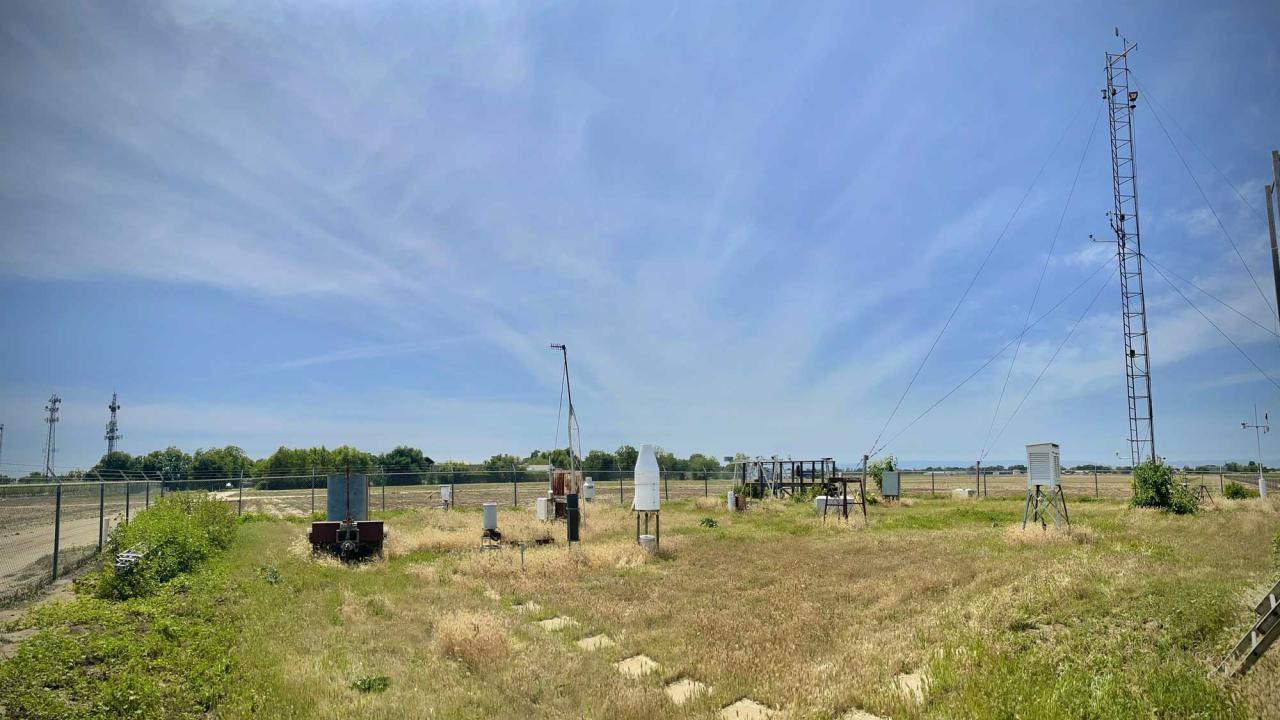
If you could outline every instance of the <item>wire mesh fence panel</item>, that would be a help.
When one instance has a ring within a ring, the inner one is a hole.
[[[1261,485],[1256,470],[1252,472],[1232,472],[1224,473],[1222,479],[1223,483],[1232,482],[1242,485],[1245,489],[1256,493],[1261,491]],[[1274,473],[1264,473],[1264,480],[1268,496],[1273,497],[1280,489],[1280,474]]]
[[[102,519],[105,514],[105,502],[100,506],[106,487],[103,483],[64,483],[61,487],[61,497],[58,533],[58,575],[64,575],[78,568],[97,553],[100,539],[105,540],[100,534],[103,525]]]
[[[0,534],[0,601],[5,601],[24,594],[50,580],[56,504],[55,486],[6,486],[0,494],[0,513],[5,518],[4,529]]]

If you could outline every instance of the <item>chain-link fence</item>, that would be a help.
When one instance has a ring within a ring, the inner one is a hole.
[[[128,521],[159,497],[172,492],[203,492],[234,506],[237,514],[260,513],[276,517],[323,515],[327,504],[327,475],[320,473],[255,478],[224,477],[189,480],[90,481],[0,485],[0,604],[31,592],[91,560],[108,540],[112,529]],[[548,474],[518,471],[444,471],[411,473],[368,472],[368,506],[372,512],[443,507],[444,487],[452,488],[452,506],[477,508],[489,501],[511,507],[532,508],[536,498],[549,493]],[[901,471],[900,484],[902,497],[949,497],[955,489],[968,488],[985,497],[1022,497],[1028,488],[1026,475],[985,471],[980,479],[973,471]],[[659,489],[665,502],[700,497],[723,497],[741,478],[730,471],[710,472],[662,472]],[[1131,496],[1132,475],[1107,472],[1066,472],[1060,482],[1068,497],[1090,496],[1122,499]],[[631,471],[597,471],[583,474],[592,481],[595,502],[629,505],[634,497],[634,477]],[[1202,484],[1212,496],[1220,496],[1228,483],[1235,482],[1256,493],[1260,485],[1257,473],[1184,473],[1179,477],[1197,490]],[[1280,493],[1280,474],[1269,474],[1265,481],[1270,493]]]
[[[81,566],[100,550],[112,529],[149,505],[157,484],[144,482],[119,481],[115,482],[82,482],[0,485],[0,603],[22,596]]]
[[[1023,497],[1027,490],[1027,474],[1002,471],[983,471],[981,479],[972,471],[900,471],[901,494],[906,497],[934,497],[950,495],[957,489],[970,489],[983,497]],[[1072,471],[1063,473],[1060,480],[1062,489],[1068,496],[1089,496],[1103,498],[1126,499],[1132,496],[1132,474],[1107,471]],[[1227,483],[1236,482],[1255,494],[1259,491],[1259,477],[1257,473],[1204,472],[1181,472],[1176,476],[1195,490],[1202,486],[1213,496],[1219,496],[1224,490]],[[1280,491],[1280,473],[1267,473],[1265,480],[1269,495]]]

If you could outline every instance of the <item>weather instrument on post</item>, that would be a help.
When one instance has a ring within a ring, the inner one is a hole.
[[[1254,429],[1256,438],[1258,458],[1258,477],[1257,479],[1260,499],[1267,499],[1267,485],[1265,479],[1260,440],[1261,434],[1269,433],[1269,413],[1264,412],[1262,423],[1258,422],[1257,409],[1255,404],[1254,409],[1254,422],[1251,424],[1246,421],[1241,423],[1242,429]]]
[[[1108,215],[1115,238],[1120,280],[1131,459],[1135,468],[1145,460],[1155,458],[1153,409],[1150,374],[1150,361],[1143,282],[1136,173],[1136,155],[1134,143],[1133,116],[1139,93],[1132,88],[1127,55],[1137,46],[1122,38],[1121,53],[1106,53],[1106,86],[1102,92],[1102,99],[1107,104],[1110,135],[1114,208]]]
[[[550,348],[561,350],[563,361],[562,389],[567,397],[568,410],[566,418],[567,444],[567,471],[553,469],[551,475],[550,502],[554,503],[556,518],[564,517],[567,523],[567,539],[570,544],[580,541],[580,525],[582,521],[582,509],[579,502],[582,486],[581,447],[580,430],[575,408],[573,403],[566,346],[562,344],[552,344]],[[577,452],[575,455],[575,434],[577,441]]]

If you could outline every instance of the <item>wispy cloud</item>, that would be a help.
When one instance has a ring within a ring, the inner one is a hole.
[[[535,11],[512,4],[299,6],[185,3],[159,7],[8,6],[0,27],[1,272],[16,286],[10,336],[41,338],[0,350],[8,384],[23,390],[0,409],[22,417],[47,386],[87,387],[105,381],[90,360],[41,361],[42,327],[74,328],[76,345],[118,349],[113,331],[150,354],[169,358],[179,326],[220,328],[181,334],[192,355],[216,357],[223,347],[248,348],[226,367],[192,369],[175,360],[140,386],[128,404],[131,442],[262,443],[337,441],[344,429],[377,447],[407,435],[459,456],[551,441],[538,401],[554,404],[560,370],[547,344],[567,342],[588,445],[655,440],[675,449],[859,455],[869,444],[1067,120],[1099,79],[1087,21],[1028,10],[993,19],[955,4],[882,8],[835,3],[782,15],[763,7],[637,6],[620,13],[573,2]],[[1018,332],[1075,162],[1067,151],[1048,167],[902,407],[911,418]],[[1194,194],[1153,146],[1143,145],[1145,224],[1154,254],[1256,318],[1269,316]],[[1121,366],[1114,292],[1107,291],[1035,392],[1061,407],[1116,391]],[[1082,244],[1111,203],[1105,148],[1096,139],[1039,304],[1057,299],[1113,253],[1110,243]],[[1007,366],[999,361],[902,439],[901,452],[975,453]],[[1225,341],[1149,276],[1153,352],[1159,369],[1194,365],[1224,350]],[[1028,387],[1084,304],[1080,296],[1026,338],[1009,392]],[[89,303],[53,308],[48,288],[89,288],[98,282],[154,301],[126,318]],[[1252,213],[1218,207],[1254,269],[1268,262]],[[434,409],[369,421],[358,409],[374,397],[407,397]],[[1274,366],[1265,334],[1206,306],[1225,330]],[[85,406],[79,463],[97,455],[100,408]],[[343,380],[312,407],[291,400],[335,375]],[[1253,122],[1232,114],[1217,123],[1259,137]],[[1144,77],[1160,84],[1161,50],[1153,48]],[[1236,158],[1224,168],[1249,168],[1239,147],[1208,147]],[[38,455],[38,432],[7,451]],[[1213,56],[1266,46],[1267,33]],[[1094,442],[1090,422],[1075,422],[1077,444]],[[1084,146],[1084,127],[1062,147]],[[1226,189],[1204,181],[1216,200]]]

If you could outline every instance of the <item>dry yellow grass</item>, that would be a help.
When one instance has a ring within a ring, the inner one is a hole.
[[[1245,681],[1204,685],[1205,672],[1242,630],[1255,589],[1274,577],[1268,542],[1280,528],[1276,506],[1244,501],[1184,519],[1109,503],[1074,503],[1072,532],[1020,530],[1021,501],[927,501],[873,508],[871,528],[816,519],[811,505],[766,501],[744,514],[728,513],[719,498],[663,506],[663,556],[655,557],[634,546],[634,517],[618,507],[591,506],[580,547],[566,548],[563,525],[538,524],[528,512],[501,511],[499,525],[509,540],[532,542],[551,530],[555,544],[520,549],[480,552],[478,512],[427,510],[392,516],[388,558],[356,569],[282,553],[305,528],[278,522],[247,526],[267,554],[276,553],[284,583],[249,592],[245,632],[259,650],[237,694],[223,707],[223,717],[242,717],[269,706],[278,717],[702,718],[744,695],[789,712],[790,718],[831,718],[857,708],[895,717],[998,715],[1015,700],[1038,716],[1176,714],[1199,701],[1230,716],[1266,716],[1280,706],[1272,659]],[[1060,693],[1058,713],[1039,695],[1010,695],[1005,685],[987,685],[1023,666],[1037,673],[1033,685]],[[673,706],[661,686],[682,676],[704,682],[713,690],[684,706]],[[920,706],[903,699],[893,679],[904,671],[930,674],[929,698]],[[640,652],[660,663],[660,671],[637,681],[623,678],[610,664]],[[365,695],[349,689],[351,679],[363,673],[389,676],[392,686],[383,694]],[[562,615],[578,620],[572,628],[547,633],[532,621]],[[601,632],[617,645],[586,653],[574,641]],[[1147,714],[1125,704],[1134,692],[1148,696]],[[511,605],[532,599],[539,611],[520,614]],[[718,528],[701,527],[703,517],[715,518]]]
[[[435,646],[443,656],[462,662],[474,670],[506,660],[510,650],[508,618],[491,611],[462,610],[449,612],[438,617],[434,623],[433,632]]]

